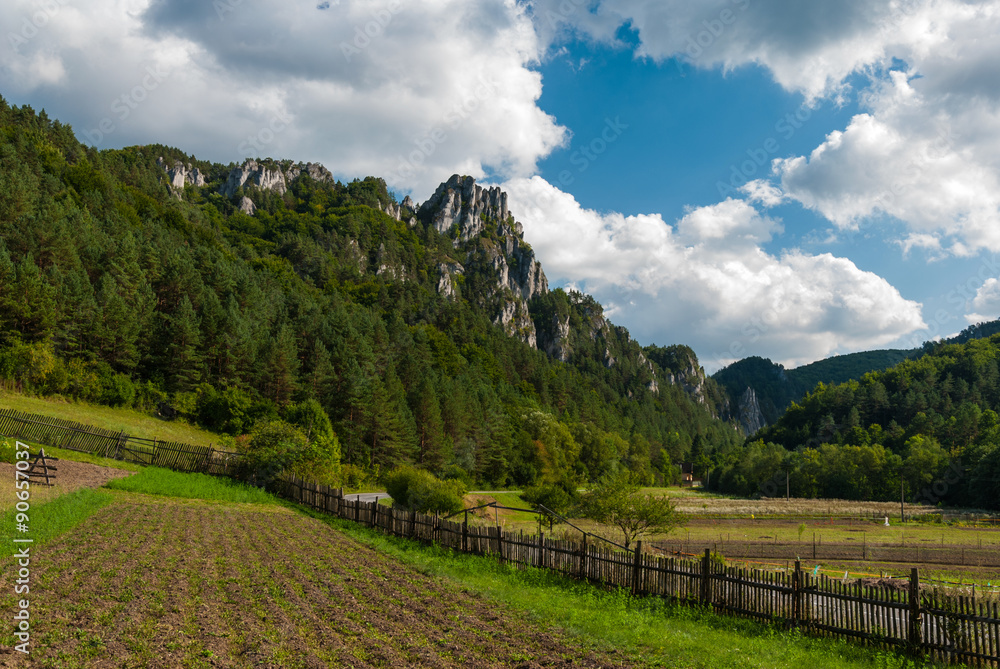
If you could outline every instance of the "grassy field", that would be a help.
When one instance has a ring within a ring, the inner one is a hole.
[[[220,436],[181,421],[166,421],[134,410],[93,405],[85,403],[36,398],[0,390],[0,409],[10,409],[49,416],[115,431],[123,431],[132,436],[178,442],[202,446],[219,445]]]
[[[908,576],[912,567],[918,567],[922,573],[955,583],[975,583],[981,586],[1000,586],[1000,530],[939,523],[898,522],[899,504],[891,505],[897,514],[886,527],[883,520],[871,520],[870,513],[888,504],[832,500],[736,500],[697,490],[673,488],[646,488],[646,494],[667,495],[676,501],[678,509],[688,516],[686,525],[668,534],[655,534],[644,539],[654,550],[698,556],[707,548],[731,562],[763,569],[785,569],[800,558],[804,568],[857,577],[880,576]],[[499,524],[509,531],[535,532],[538,528],[537,515],[507,510],[481,509],[475,512],[469,522],[485,525]],[[512,492],[467,495],[466,506],[470,507],[494,501],[501,505],[526,509],[530,506]],[[585,519],[572,518],[571,523],[582,530],[616,541],[622,541],[617,531]],[[566,524],[557,524],[551,532],[560,539],[579,540],[580,532]],[[928,512],[929,508],[911,505],[906,512],[915,515]]]
[[[319,517],[270,498],[251,499],[238,487],[196,477],[186,484],[157,469],[130,479],[132,490],[90,491],[90,503],[63,497],[38,509],[63,507],[65,522],[33,546],[31,577],[32,657],[0,653],[0,666],[75,667],[109,666],[264,667],[655,667],[881,668],[918,666],[895,656],[845,644],[804,638],[768,627],[599,589],[536,570],[515,571],[496,562],[381,536],[355,524]],[[209,500],[164,496],[164,486],[176,484]],[[0,557],[2,581],[10,584],[15,566],[12,559]],[[0,608],[15,609],[13,589],[0,590]],[[7,625],[0,634],[0,645],[9,647],[13,638]],[[57,514],[32,519],[44,525]]]

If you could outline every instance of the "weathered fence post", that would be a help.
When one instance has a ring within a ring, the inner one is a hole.
[[[909,610],[908,643],[913,651],[918,652],[922,643],[920,609],[920,595],[918,569],[912,567],[909,584]]]
[[[710,549],[706,548],[702,562],[702,573],[700,599],[701,603],[706,606],[710,604],[710,566],[711,562],[710,553],[711,553]]]
[[[497,538],[497,546],[499,562],[502,564],[504,560],[502,528],[500,526],[496,526]]]
[[[463,525],[462,532],[462,548],[463,552],[468,552],[468,511],[466,511],[464,515]]]
[[[638,595],[640,592],[641,566],[642,540],[638,540],[636,545],[633,562],[632,576],[631,583],[632,595]]]
[[[579,578],[585,580],[587,577],[587,560],[588,554],[587,537],[584,533],[582,542],[580,558],[580,569]]]
[[[539,532],[538,543],[538,567],[543,568],[545,567],[545,562],[544,539],[544,532]]]
[[[434,520],[432,528],[432,541],[436,544],[440,543],[440,525],[439,512],[435,511]]]
[[[795,560],[795,569],[792,575],[792,616],[794,625],[798,626],[801,620],[801,591],[802,587],[801,582],[801,561]]]
[[[372,529],[377,527],[378,502],[377,499],[372,503],[371,514],[371,519],[370,521]]]

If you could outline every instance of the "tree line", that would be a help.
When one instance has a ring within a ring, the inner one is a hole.
[[[557,290],[536,298],[529,307],[539,331],[550,328],[553,313],[571,319],[570,362],[562,362],[503,333],[481,308],[489,272],[476,265],[456,280],[458,295],[451,300],[437,294],[439,264],[466,262],[482,239],[459,245],[424,220],[412,226],[381,213],[395,198],[378,177],[328,183],[301,176],[282,194],[246,187],[225,198],[217,190],[232,167],[203,161],[160,144],[100,151],[79,144],[68,125],[0,100],[0,382],[19,391],[135,408],[193,422],[229,436],[234,446],[293,463],[319,480],[355,484],[406,463],[446,478],[490,486],[588,482],[615,471],[630,471],[646,482],[669,480],[695,446],[714,454],[737,448],[740,436],[680,388],[662,382],[664,369],[620,327],[592,328],[602,317],[600,305],[587,296]],[[208,179],[206,187],[185,186],[180,198],[169,188],[157,159],[196,166]],[[252,198],[258,211],[251,217],[237,207],[243,196]]]

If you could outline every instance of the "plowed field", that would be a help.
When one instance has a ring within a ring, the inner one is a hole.
[[[622,666],[620,660],[586,648],[554,631],[442,581],[429,578],[346,537],[322,523],[279,507],[207,503],[118,493],[119,499],[61,538],[33,550],[31,566],[31,656],[11,652],[10,622],[0,632],[0,667],[106,667],[601,667]],[[14,565],[8,560],[0,564],[0,609],[14,611]]]

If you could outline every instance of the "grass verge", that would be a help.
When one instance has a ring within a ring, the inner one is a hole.
[[[298,507],[301,511],[321,519],[350,536],[427,574],[448,579],[488,598],[527,613],[530,618],[560,627],[582,640],[590,640],[606,650],[612,647],[631,655],[637,666],[681,668],[742,669],[798,669],[809,666],[827,669],[910,669],[939,666],[933,663],[909,659],[890,652],[869,649],[838,640],[812,638],[753,622],[720,615],[656,598],[635,598],[623,591],[609,591],[544,570],[517,569],[488,558],[473,556],[384,535],[347,521],[339,520]]]
[[[133,476],[108,482],[105,487],[116,490],[162,496],[222,501],[237,503],[273,504],[277,500],[274,496],[264,491],[242,483],[198,473],[183,473],[156,467],[143,467]]]
[[[0,407],[49,416],[115,431],[122,431],[133,436],[185,443],[201,446],[220,443],[220,436],[181,421],[168,421],[131,409],[115,408],[48,398],[36,398],[0,390]]]
[[[94,513],[113,501],[113,496],[103,491],[84,488],[57,498],[49,502],[37,506],[32,505],[28,512],[30,532],[25,534],[16,531],[17,516],[18,512],[14,509],[0,513],[0,559],[14,554],[19,546],[13,543],[14,538],[33,538],[32,546],[36,546],[63,533],[82,522]]]

